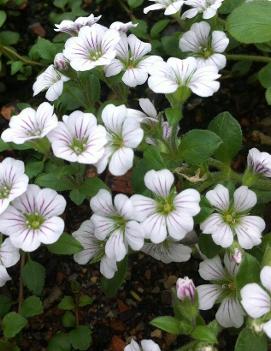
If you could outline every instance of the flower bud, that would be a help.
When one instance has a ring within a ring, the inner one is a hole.
[[[186,299],[189,299],[190,301],[194,301],[195,293],[195,291],[196,289],[192,279],[187,278],[189,277],[185,277],[183,278],[179,278],[176,283],[176,287],[177,297],[182,301]]]
[[[58,55],[57,53],[54,59],[54,67],[58,70],[65,70],[67,69],[69,65],[69,61],[66,58],[62,53],[58,53]]]
[[[232,256],[232,260],[237,264],[240,264],[242,260],[242,252],[239,248],[235,248]]]

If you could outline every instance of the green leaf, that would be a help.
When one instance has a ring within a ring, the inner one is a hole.
[[[194,129],[185,134],[181,140],[181,143],[179,147],[179,156],[183,159],[189,164],[194,165],[199,165],[205,162],[208,158],[212,156],[222,143],[221,138],[213,132],[206,130]]]
[[[213,119],[210,123],[208,129],[212,131],[218,135],[221,139],[222,143],[216,151],[214,155],[216,158],[224,162],[230,162],[233,158],[238,152],[241,148],[242,144],[242,130],[240,125],[236,119],[228,112],[222,112]]]
[[[3,31],[1,32],[0,33],[0,42],[2,45],[6,45],[8,46],[17,44],[20,38],[20,37],[19,33],[11,31]]]
[[[52,253],[54,254],[63,255],[71,255],[80,252],[83,248],[79,242],[71,235],[66,233],[63,233],[57,242],[53,244],[47,245],[48,250]]]
[[[180,333],[180,324],[179,320],[173,317],[169,316],[161,316],[163,317],[158,317],[154,319],[150,322],[151,325],[169,333],[175,335],[179,335]]]
[[[269,105],[271,105],[271,87],[267,89],[265,93],[265,97],[268,104]]]
[[[270,63],[266,65],[259,71],[258,76],[260,82],[263,87],[267,88],[271,87],[271,63]]]
[[[31,291],[36,295],[41,295],[44,286],[46,273],[45,268],[39,263],[31,260],[26,263],[22,270],[22,277],[24,285]]]
[[[79,307],[83,307],[89,305],[91,305],[93,302],[93,298],[89,297],[91,296],[85,295],[81,295],[79,299]]]
[[[70,311],[66,311],[62,317],[62,323],[64,327],[69,328],[73,328],[76,324],[76,319],[74,315],[75,314]]]
[[[102,277],[101,284],[102,289],[106,296],[110,298],[115,296],[117,293],[119,289],[124,282],[126,277],[128,266],[128,260],[127,255],[122,261],[118,263],[118,270],[112,279],[107,279],[104,277]]]
[[[128,5],[132,8],[136,8],[142,5],[144,1],[145,0],[128,0]]]
[[[31,161],[26,163],[26,174],[31,178],[35,177],[43,171],[44,163],[43,161]]]
[[[234,38],[242,43],[250,44],[253,43],[260,43],[267,42],[271,40],[271,28],[270,24],[271,12],[271,3],[268,1],[252,1],[254,2],[245,3],[239,7],[233,10],[233,11],[229,16],[227,20],[227,28],[229,32]]]
[[[148,26],[146,22],[147,21],[136,19],[135,23],[139,24],[137,26],[137,27],[131,29],[130,32],[137,36],[138,37],[142,39],[148,39]]]
[[[31,297],[26,298],[23,303],[21,307],[21,314],[26,318],[32,317],[41,314],[43,311],[43,307],[42,302],[39,297],[33,296],[29,296]]]
[[[200,234],[199,239],[199,245],[200,249],[204,255],[205,255],[209,258],[213,258],[214,257],[221,251],[221,247],[215,244],[213,240],[211,235],[205,234]]]
[[[48,351],[70,351],[71,349],[71,345],[68,334],[60,333],[56,335],[49,341],[48,346]]]
[[[10,312],[3,318],[2,323],[3,332],[5,337],[8,338],[12,338],[14,337],[27,325],[27,321],[24,317],[19,314],[15,312]]]
[[[73,310],[75,309],[75,305],[74,300],[72,296],[64,296],[58,305],[58,308],[64,310]]]
[[[7,17],[6,12],[1,10],[0,13],[0,27],[2,27],[5,22]]]
[[[37,56],[47,61],[47,62],[51,62],[53,61],[55,56],[60,50],[60,45],[58,44],[53,43],[46,39],[39,37],[36,44],[31,48],[30,53],[29,53],[31,57],[36,58]]]
[[[51,173],[47,173],[49,174],[42,174],[37,177],[35,181],[36,184],[43,187],[48,187],[53,189],[57,191],[65,191],[70,190],[74,188],[74,182],[70,179],[64,176],[59,175]]]
[[[10,309],[12,305],[12,301],[9,297],[4,295],[0,295],[0,317],[2,317],[9,312]]]
[[[254,334],[251,329],[247,328],[244,328],[240,333],[236,342],[235,346],[234,351],[267,351],[268,349],[267,339],[266,339],[265,335]]]
[[[181,52],[179,48],[179,41],[180,33],[178,32],[168,36],[163,36],[161,40],[163,48],[165,52],[168,56],[172,56],[179,57]]]
[[[239,6],[245,2],[245,0],[224,0],[221,7],[219,9],[219,13],[224,14],[228,14],[232,12],[235,8]]]
[[[153,25],[153,26],[150,33],[152,38],[158,38],[160,33],[165,29],[170,22],[170,20],[168,19],[163,19],[158,21]]]
[[[256,282],[256,284],[259,280],[260,274],[260,265],[256,258],[250,254],[246,253],[241,262],[240,267],[236,276],[236,285],[239,290],[245,285],[249,283]]]
[[[82,204],[86,198],[85,194],[81,193],[79,189],[74,189],[70,191],[69,196],[72,201],[78,206]]]
[[[101,188],[102,189],[108,189],[108,188],[104,182],[100,179],[98,177],[94,177],[92,178],[86,178],[82,184],[80,185],[79,190],[81,193],[85,195],[85,198],[89,198],[95,196]]]
[[[197,326],[193,331],[191,334],[192,338],[193,338],[200,341],[205,342],[212,344],[213,344],[217,343],[217,339],[216,334],[212,329],[207,326]]]
[[[88,350],[92,342],[92,340],[91,331],[89,327],[85,326],[78,326],[77,328],[70,331],[69,334],[69,339],[72,345],[75,350],[83,350],[81,351]]]

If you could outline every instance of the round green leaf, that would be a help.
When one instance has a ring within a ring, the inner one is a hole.
[[[25,317],[27,318],[35,316],[41,314],[43,311],[43,306],[41,301],[40,298],[39,298],[35,296],[31,296],[27,298],[26,298],[23,303],[21,309],[21,314]]]
[[[47,245],[48,250],[52,253],[60,255],[71,255],[79,252],[83,249],[81,245],[74,237],[69,234],[65,233],[63,233],[60,237],[58,241],[56,243],[49,245]]]
[[[5,11],[0,11],[0,27],[2,27],[6,20],[7,16]]]
[[[227,19],[227,28],[230,34],[236,39],[242,43],[250,44],[251,43],[261,43],[266,42],[271,40],[271,27],[270,23],[271,13],[271,2],[267,1],[252,1],[254,2],[245,3],[239,7],[236,8]]]
[[[4,336],[8,338],[12,338],[16,336],[27,324],[27,320],[22,316],[19,314],[15,312],[11,312],[8,314],[3,318],[2,325]]]
[[[83,351],[88,349],[91,344],[92,340],[91,331],[88,326],[80,326],[70,331],[69,335],[69,339],[74,349]]]

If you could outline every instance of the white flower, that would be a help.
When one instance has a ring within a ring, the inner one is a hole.
[[[122,81],[129,87],[135,87],[144,84],[148,78],[148,74],[150,67],[158,62],[163,61],[161,57],[152,55],[150,56],[146,56],[151,50],[151,44],[145,43],[140,40],[134,35],[130,33],[129,37],[125,36],[122,36],[120,41],[116,48],[117,53],[116,58],[112,60],[112,63],[108,65],[105,69],[105,73],[107,77],[115,76],[116,75],[123,71],[125,72],[122,77]]]
[[[177,243],[171,240],[167,240],[159,244],[147,243],[145,243],[141,251],[151,256],[157,260],[161,261],[166,264],[173,262],[185,262],[189,260],[190,259],[192,250],[189,247],[182,244]]]
[[[94,225],[94,235],[100,240],[106,240],[105,251],[106,256],[113,260],[118,262],[124,259],[128,252],[128,247],[130,247],[136,251],[140,250],[143,246],[144,242],[144,236],[142,232],[140,224],[134,220],[135,216],[135,210],[130,199],[125,195],[121,194],[117,194],[114,199],[114,206],[112,200],[112,195],[107,190],[101,189],[96,196],[91,199],[90,204],[92,210],[94,214],[92,215],[91,219]]]
[[[124,351],[161,351],[161,350],[158,344],[149,339],[142,340],[141,342],[141,346],[135,341],[132,339],[130,343],[124,349]]]
[[[71,162],[76,162],[84,164],[94,164],[101,158],[104,152],[104,147],[106,143],[106,132],[103,126],[97,125],[96,117],[90,113],[84,113],[80,111],[75,111],[68,116],[67,115],[63,116],[63,122],[58,122],[58,126],[48,135],[48,138],[52,144],[52,148],[55,156]]]
[[[57,194],[57,192],[51,189],[41,189],[36,185],[29,185],[26,192],[12,202],[12,203],[4,213],[0,215],[0,226],[2,234],[9,236],[12,244],[16,247],[28,252],[36,250],[41,244],[51,244],[57,241],[62,233],[64,228],[64,220],[58,216],[64,212],[66,202],[63,196]]]
[[[100,272],[108,279],[112,279],[117,269],[116,261],[115,261],[107,257],[104,253],[104,242],[97,239],[94,233],[94,226],[91,220],[85,220],[81,225],[79,229],[72,234],[74,238],[78,240],[82,244],[83,250],[78,253],[74,254],[74,259],[78,264],[83,265],[87,264],[90,260],[95,259],[93,260],[99,259],[101,260],[100,265]]]
[[[38,76],[33,86],[33,96],[35,96],[41,92],[47,90],[46,94],[45,96],[47,100],[51,101],[55,101],[62,94],[63,88],[63,83],[71,79],[67,77],[55,69],[54,65],[50,65],[47,69]]]
[[[271,338],[271,321],[270,317],[271,305],[271,266],[265,266],[261,271],[260,277],[262,286],[266,289],[264,289],[259,285],[255,283],[251,283],[242,288],[240,293],[241,295],[241,302],[245,310],[249,316],[255,319],[265,316],[263,319],[265,323],[262,324],[262,328],[269,338]]]
[[[1,265],[0,266],[0,287],[3,287],[6,283],[7,281],[11,280],[11,278],[8,273],[5,267]]]
[[[0,214],[2,214],[7,208],[11,201],[12,201],[21,195],[26,191],[28,184],[29,178],[25,173],[25,169],[23,161],[16,160],[12,158],[5,158],[0,164]]]
[[[200,226],[204,234],[211,234],[213,239],[216,244],[226,248],[231,246],[236,234],[240,246],[245,249],[251,249],[252,247],[261,243],[261,236],[262,232],[265,228],[265,222],[261,217],[248,215],[248,212],[256,205],[257,201],[256,195],[253,191],[249,190],[247,186],[242,186],[235,190],[233,197],[233,203],[231,203],[228,189],[222,185],[218,184],[214,189],[207,192],[206,197],[211,205],[215,208],[216,212],[210,215]]]
[[[271,156],[269,153],[265,152],[260,152],[257,148],[253,148],[249,150],[249,151],[247,159],[247,164],[249,169],[256,173],[261,174],[267,177],[271,177]]]
[[[136,28],[138,25],[138,23],[135,23],[135,24],[130,21],[131,22],[124,23],[120,21],[116,21],[111,24],[109,28],[112,29],[116,30],[122,33],[126,33],[127,32],[131,29]]]
[[[237,274],[239,266],[234,261],[230,260],[229,256],[225,253],[224,262],[225,267],[223,267],[220,257],[218,256],[211,259],[207,259],[200,263],[199,270],[200,276],[205,280],[211,281],[213,284],[206,284],[198,286],[197,289],[199,300],[199,308],[202,310],[209,310],[217,303],[221,301],[221,303],[216,314],[216,318],[220,325],[226,328],[231,327],[239,328],[243,324],[244,318],[244,312],[238,300],[235,285],[235,275]]]
[[[7,237],[1,245],[0,248],[0,265],[5,267],[8,268],[15,265],[20,259],[20,254],[18,248],[14,247],[11,242],[9,237],[8,239]]]
[[[198,23],[194,23],[191,27],[189,31],[185,32],[182,36],[179,43],[180,48],[183,52],[187,52],[193,56],[196,57],[199,67],[204,66],[212,65],[213,64],[217,66],[218,70],[223,69],[226,65],[226,59],[225,55],[222,55],[229,43],[229,40],[225,33],[221,31],[212,31],[209,23],[203,21]]]
[[[54,113],[54,107],[48,103],[44,102],[35,110],[32,108],[28,107],[23,110],[16,116],[12,116],[9,123],[9,128],[2,133],[1,138],[6,142],[12,142],[16,144],[22,144],[28,141],[36,139],[40,139],[44,137],[51,131],[56,128],[58,121],[57,117]]]
[[[173,93],[180,87],[187,87],[194,93],[202,97],[212,96],[219,89],[220,85],[216,80],[220,77],[216,66],[212,65],[198,68],[196,59],[192,57],[187,58],[183,60],[171,57],[165,62],[157,62],[150,70],[150,77],[148,81],[150,89],[156,93],[162,93],[166,94]]]
[[[164,170],[157,171],[151,170],[146,173],[144,178],[145,186],[154,194],[155,199],[150,198],[142,195],[133,195],[131,198],[133,204],[137,212],[138,218],[142,223],[142,227],[146,238],[150,239],[154,243],[161,243],[169,237],[175,240],[180,240],[184,238],[186,234],[192,230],[194,225],[193,216],[199,213],[200,209],[199,205],[200,195],[195,189],[187,189],[178,194],[172,188],[174,181],[174,176],[168,169],[162,169]]]
[[[64,57],[63,53],[57,53],[54,59],[54,66],[56,70],[67,70],[69,66],[69,62],[65,56]]]
[[[87,71],[99,66],[105,66],[111,63],[116,55],[116,46],[120,39],[120,35],[118,31],[104,27],[98,24],[95,24],[91,27],[82,27],[79,32],[78,37],[73,37],[67,40],[65,44],[64,55],[70,62],[72,68],[77,71]]]
[[[141,142],[143,138],[143,131],[140,127],[139,121],[128,118],[127,108],[124,105],[116,106],[112,104],[108,104],[102,111],[102,119],[107,132],[107,140],[108,140],[104,154],[100,161],[96,165],[99,173],[102,173],[106,167],[109,161],[109,170],[113,175],[118,176],[125,174],[133,165],[134,153],[133,149],[135,149]]]
[[[144,14],[146,14],[150,11],[163,9],[165,15],[173,15],[181,10],[182,7],[185,2],[184,0],[148,0],[155,3],[143,9]]]
[[[194,17],[201,13],[202,13],[203,20],[204,19],[209,19],[215,16],[219,7],[221,6],[224,0],[186,0],[184,4],[192,8],[190,9],[189,9],[183,13],[182,18],[189,18],[189,19]]]
[[[193,280],[188,278],[189,277],[185,277],[183,278],[178,278],[178,279],[176,283],[176,289],[177,297],[182,301],[186,300],[184,299],[189,299],[190,301],[194,301],[196,289],[194,284]]]
[[[64,20],[59,24],[55,24],[55,31],[58,32],[62,32],[70,34],[72,36],[77,35],[77,34],[82,27],[86,26],[90,27],[94,24],[100,20],[101,16],[99,16],[95,17],[92,13],[87,17],[80,17],[78,18],[74,21],[68,20]]]

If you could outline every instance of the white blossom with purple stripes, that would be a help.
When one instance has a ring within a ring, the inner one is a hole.
[[[9,128],[2,133],[1,138],[6,142],[12,142],[16,144],[23,144],[24,142],[42,138],[44,137],[57,126],[58,121],[57,117],[54,113],[54,107],[48,103],[44,101],[35,111],[32,107],[28,107],[23,110],[17,115],[11,117],[9,124]]]
[[[71,79],[58,71],[54,65],[50,65],[46,70],[39,75],[38,76],[34,84],[33,85],[33,96],[35,96],[41,92],[47,90],[45,96],[48,101],[54,101],[59,98],[63,91],[64,82],[68,81]]]
[[[73,237],[81,243],[83,250],[78,253],[74,254],[74,259],[78,264],[83,265],[87,264],[90,260],[94,260],[96,262],[100,259],[100,272],[108,279],[112,279],[117,270],[117,266],[116,261],[107,257],[104,251],[105,247],[105,241],[98,239],[95,235],[95,230],[94,225],[91,220],[87,220],[83,222],[78,230],[72,233]]]
[[[72,68],[77,71],[87,71],[99,66],[108,66],[116,56],[116,46],[120,39],[120,35],[118,31],[104,27],[98,24],[95,24],[90,27],[82,27],[79,32],[78,37],[73,37],[67,40],[65,44],[64,55],[70,62]]]
[[[0,222],[1,232],[5,235],[9,236],[11,242],[14,246],[27,252],[31,252],[37,249],[42,244],[52,244],[58,240],[64,229],[64,223],[63,219],[59,217],[64,211],[66,206],[66,202],[63,196],[57,194],[57,192],[51,189],[40,189],[40,187],[36,185],[29,185],[26,192],[12,202],[12,203],[4,213],[0,215]]]
[[[164,10],[164,14],[167,15],[173,15],[179,12],[184,4],[185,2],[185,0],[148,0],[155,3],[145,8],[144,9],[144,13],[146,14],[151,11],[158,10]]]
[[[261,286],[256,283],[251,283],[244,286],[241,290],[241,302],[243,307],[247,313],[251,318],[256,319],[261,318],[258,323],[258,326],[261,331],[263,330],[267,336],[271,339],[271,320],[270,316],[271,308],[271,266],[264,266],[261,271],[260,276]]]
[[[238,300],[238,293],[235,284],[235,277],[238,271],[239,267],[226,253],[224,259],[224,267],[222,263],[219,255],[211,259],[207,259],[200,263],[199,270],[199,274],[204,280],[211,281],[211,284],[206,284],[198,286],[197,289],[199,300],[199,308],[202,310],[208,310],[213,308],[214,304],[221,301],[221,303],[216,314],[216,318],[219,324],[225,328],[233,327],[238,328],[242,326],[244,319],[244,312]]]
[[[215,16],[218,10],[222,4],[224,0],[186,0],[184,4],[190,7],[190,8],[183,13],[182,17],[183,19],[187,18],[190,19],[198,15],[198,14],[202,14],[203,19],[209,19]]]
[[[177,194],[173,188],[174,178],[173,174],[167,169],[157,171],[151,170],[146,173],[144,178],[145,186],[153,193],[155,197],[154,199],[141,195],[132,195],[131,200],[138,214],[138,218],[142,223],[142,227],[146,238],[150,239],[155,244],[161,243],[169,237],[175,240],[180,240],[184,238],[188,232],[192,231],[194,224],[193,217],[200,212],[200,208],[199,204],[200,200],[200,195],[195,189],[187,189]]]
[[[269,153],[265,152],[260,152],[257,148],[253,148],[249,150],[249,151],[247,159],[247,165],[249,169],[253,172],[257,174],[260,174],[266,177],[271,177],[271,156]]]
[[[0,164],[0,214],[4,212],[7,208],[11,201],[12,201],[21,195],[26,191],[28,184],[29,178],[25,173],[25,169],[24,164],[22,161],[11,158],[5,158]]]
[[[129,118],[128,110],[124,105],[116,106],[112,104],[108,104],[102,111],[102,119],[107,132],[107,143],[105,149],[104,155],[96,165],[98,173],[102,173],[109,162],[109,171],[116,176],[124,175],[133,165],[134,154],[134,150],[142,141],[144,133],[140,126],[139,120]]]
[[[96,17],[92,14],[88,15],[90,16],[84,17],[80,17],[75,20],[76,21],[68,20],[64,20],[59,24],[55,24],[55,31],[57,32],[61,32],[66,33],[72,36],[76,36],[81,28],[85,26],[91,27],[94,24],[100,20],[101,16]]]
[[[137,38],[133,33],[128,36],[122,36],[120,41],[116,48],[117,53],[116,58],[112,60],[112,63],[105,67],[105,73],[107,77],[115,76],[121,72],[125,72],[123,73],[122,80],[127,86],[131,87],[135,87],[143,84],[147,81],[148,77],[149,68],[157,62],[163,61],[161,57],[153,55],[147,57],[147,55],[151,50],[151,44],[143,42]]]
[[[130,343],[124,348],[124,351],[161,351],[161,350],[158,344],[153,341],[149,339],[143,339],[139,345],[135,340],[132,339]]]
[[[91,218],[92,222],[94,225],[94,235],[100,240],[106,240],[105,249],[106,256],[112,260],[119,262],[127,255],[129,246],[136,251],[140,250],[143,246],[144,242],[144,236],[140,224],[135,219],[135,210],[130,199],[125,194],[117,194],[114,199],[114,205],[113,203],[112,196],[110,192],[104,189],[101,189],[96,196],[91,199],[90,204],[93,214]]]
[[[105,128],[103,126],[97,125],[96,117],[90,113],[84,113],[80,111],[75,111],[68,116],[67,115],[63,116],[63,121],[58,123],[57,127],[48,136],[49,141],[50,139],[55,156],[71,162],[76,162],[84,164],[95,164],[102,156],[104,152],[104,147],[107,141]]]
[[[256,194],[246,186],[242,186],[235,190],[233,197],[233,203],[230,199],[229,189],[219,183],[214,189],[207,192],[206,197],[210,204],[215,208],[216,212],[212,214],[203,222],[202,222],[200,227],[204,234],[211,234],[213,239],[216,244],[226,248],[232,246],[235,235],[236,235],[240,246],[245,249],[250,249],[255,246],[260,244],[263,230],[265,229],[265,222],[261,217],[249,215],[249,211],[256,205],[257,201]]]

